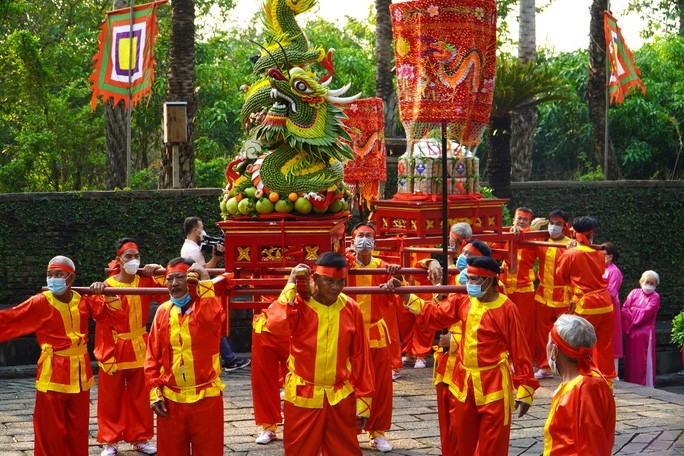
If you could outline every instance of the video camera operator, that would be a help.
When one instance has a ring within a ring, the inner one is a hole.
[[[186,238],[180,253],[181,257],[190,259],[206,268],[215,268],[223,256],[224,248],[222,239],[208,236],[204,230],[204,226],[201,219],[193,216],[185,219],[184,224],[184,231]],[[202,252],[202,246],[209,246],[210,244],[212,248],[212,256],[209,262],[206,261]]]

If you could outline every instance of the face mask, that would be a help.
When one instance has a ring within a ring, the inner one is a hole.
[[[207,235],[206,231],[204,230],[202,230],[200,234],[201,239],[204,239]]]
[[[465,255],[464,254],[460,254],[457,259],[456,264],[455,264],[457,268],[458,269],[462,271],[463,270],[467,267],[467,259]]]
[[[355,247],[357,251],[368,251],[373,249],[374,247],[374,240],[370,238],[355,238]]]
[[[551,223],[548,227],[548,231],[551,238],[556,238],[560,236],[563,230],[563,226],[551,225]]]
[[[53,295],[62,295],[67,289],[66,278],[47,278],[47,288],[51,291]]]
[[[130,260],[130,261],[123,264],[123,269],[129,274],[136,274],[140,265],[140,261],[133,259],[135,260]]]
[[[651,285],[645,284],[643,285],[642,286],[642,290],[646,295],[650,294],[654,292],[656,287]]]
[[[459,275],[459,285],[467,285],[467,274],[465,269],[461,271]]]
[[[191,300],[190,294],[186,293],[185,295],[180,298],[175,298],[171,296],[170,300],[174,305],[182,308],[183,307],[188,304]]]
[[[468,295],[472,297],[479,298],[483,296],[487,291],[491,285],[491,282],[490,285],[484,290],[482,290],[482,284],[468,284],[467,282],[466,286]]]

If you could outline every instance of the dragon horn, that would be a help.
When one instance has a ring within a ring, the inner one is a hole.
[[[351,83],[348,83],[348,84],[338,89],[332,90],[328,90],[328,94],[329,96],[338,97],[346,93],[347,91],[351,87]]]
[[[345,104],[350,103],[358,99],[361,95],[361,93],[356,94],[350,97],[346,97],[326,96],[325,99],[332,103],[343,104]]]

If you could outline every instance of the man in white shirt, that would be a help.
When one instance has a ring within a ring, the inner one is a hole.
[[[190,259],[207,269],[216,267],[221,258],[225,247],[220,243],[212,250],[212,257],[210,261],[206,262],[199,244],[203,239],[206,234],[202,220],[198,217],[192,216],[186,218],[184,222],[184,231],[186,238],[180,252],[181,257]],[[228,342],[227,337],[222,337],[220,344],[220,356],[222,365],[226,371],[231,371],[245,367],[251,363],[250,359],[239,358],[233,351]]]
[[[193,216],[194,217],[187,217],[184,222],[184,231],[186,238],[180,252],[181,257],[190,259],[206,268],[215,268],[221,259],[224,246],[219,244],[212,252],[212,257],[210,261],[206,262],[199,244],[203,239],[206,234],[203,223],[201,219]]]

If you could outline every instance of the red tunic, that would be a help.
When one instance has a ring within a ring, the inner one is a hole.
[[[205,397],[220,396],[225,386],[220,379],[221,366],[219,354],[219,342],[225,322],[225,310],[219,299],[215,296],[213,283],[209,281],[200,281],[197,288],[198,298],[183,316],[179,307],[167,301],[158,308],[150,331],[145,364],[145,374],[150,391],[150,401],[154,402],[161,397],[179,403],[194,403]]]
[[[607,456],[611,455],[615,436],[616,414],[616,407],[612,392],[608,382],[597,373],[593,371],[591,376],[580,375],[568,382],[560,385],[553,398],[549,415],[544,430],[544,455],[556,456],[569,455],[584,455]]]

